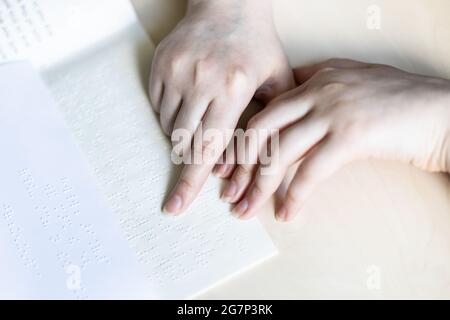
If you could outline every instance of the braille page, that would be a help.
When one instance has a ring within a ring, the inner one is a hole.
[[[0,0],[0,63],[20,59],[30,59],[34,65],[43,68],[62,62],[79,53],[84,51],[114,35],[119,31],[136,22],[136,18],[130,0]]]
[[[147,83],[153,47],[142,28],[137,24],[104,45],[65,66],[47,71],[45,77],[67,121],[92,165],[112,208],[118,215],[130,245],[138,256],[151,282],[156,286],[160,298],[182,298],[191,297],[234,274],[250,267],[277,253],[273,244],[258,220],[240,221],[231,216],[229,206],[219,200],[220,181],[212,176],[189,210],[179,217],[169,217],[161,212],[162,204],[178,174],[177,168],[172,165],[170,158],[171,148],[169,140],[162,132],[157,115],[150,106],[147,95]]]
[[[121,230],[117,218],[107,206],[103,196],[98,190],[90,169],[70,133],[46,88],[29,63],[0,64],[0,148],[1,152],[0,187],[0,298],[62,299],[109,298],[150,298],[154,296],[150,285],[144,276],[135,254],[131,251]]]

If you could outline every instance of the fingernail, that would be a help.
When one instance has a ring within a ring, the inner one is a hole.
[[[236,195],[237,191],[237,186],[235,182],[231,181],[230,181],[225,188],[225,189],[222,195],[221,199],[227,202],[230,202],[232,198]]]
[[[243,215],[247,210],[249,205],[247,199],[244,198],[237,206],[236,205],[232,211],[232,212],[234,216],[239,217]]]
[[[287,211],[285,207],[283,206],[277,210],[276,215],[276,219],[281,222],[285,222],[287,217]]]
[[[216,177],[222,177],[225,172],[226,168],[226,165],[222,164],[219,164],[214,168],[213,173]]]
[[[249,194],[251,200],[256,199],[258,197],[259,193],[257,188],[255,187],[254,186]]]
[[[179,196],[178,195],[174,195],[167,201],[163,209],[165,213],[172,214],[176,213],[181,209],[182,203],[182,198]]]

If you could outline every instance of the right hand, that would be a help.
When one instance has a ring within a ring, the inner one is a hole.
[[[351,161],[370,158],[401,161],[431,172],[450,172],[450,81],[405,72],[390,66],[340,59],[333,59],[311,66],[296,68],[295,74],[300,86],[276,98],[263,110],[249,121],[248,131],[262,132],[269,129],[279,132],[279,143],[272,145],[269,162],[257,164],[258,155],[264,155],[266,143],[271,136],[250,136],[247,145],[241,144],[237,150],[238,156],[254,149],[247,162],[238,166],[224,191],[224,197],[232,203],[238,202],[233,211],[236,216],[245,219],[253,217],[264,203],[276,192],[289,168],[301,161],[276,214],[279,220],[286,221],[293,219],[315,188],[340,168]]]
[[[292,72],[274,27],[270,0],[229,0],[223,1],[197,0],[190,1],[187,14],[170,35],[161,42],[156,51],[153,61],[150,83],[150,97],[153,108],[159,113],[162,127],[166,135],[171,135],[174,130],[183,129],[188,131],[191,141],[202,122],[202,132],[211,129],[223,131],[235,128],[240,117],[250,101],[254,96],[265,102],[293,87],[295,83]],[[198,164],[186,165],[177,184],[164,208],[167,213],[178,214],[183,212],[195,198],[228,143],[228,137],[223,141],[207,141],[206,146],[192,152],[197,153],[218,155],[216,159]],[[193,151],[189,149],[182,153]]]

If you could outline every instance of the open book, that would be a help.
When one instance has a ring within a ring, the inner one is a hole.
[[[7,0],[0,2],[0,145],[2,149],[2,163],[0,173],[0,298],[190,298],[222,280],[267,258],[277,251],[258,221],[238,221],[230,216],[228,206],[219,201],[219,181],[212,177],[187,213],[177,218],[165,216],[161,211],[162,204],[178,173],[170,160],[170,144],[148,102],[146,86],[153,48],[127,0],[33,0],[27,1]],[[32,62],[11,62],[24,59]]]

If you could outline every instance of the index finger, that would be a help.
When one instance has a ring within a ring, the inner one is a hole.
[[[178,215],[185,211],[194,200],[200,191],[207,179],[213,167],[203,165],[189,164],[184,166],[181,174],[170,196],[164,206],[163,209],[165,213]]]
[[[224,112],[223,107],[214,102],[208,108],[203,122],[194,135],[194,139],[190,157],[191,163],[185,165],[179,178],[170,196],[163,209],[167,214],[179,214],[185,211],[198,195],[215,165],[217,161],[222,155],[232,137],[233,131],[239,119],[241,108],[236,108],[234,112]]]

